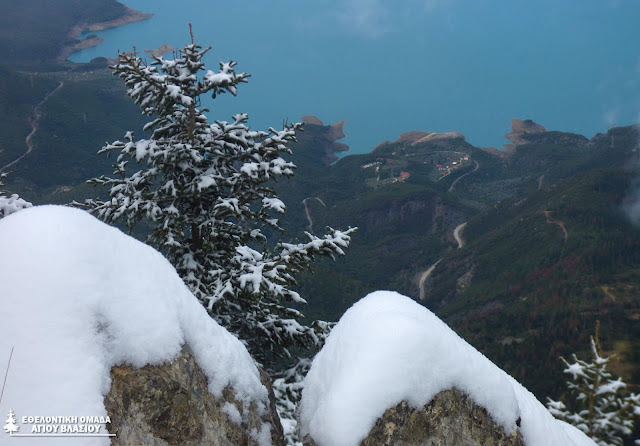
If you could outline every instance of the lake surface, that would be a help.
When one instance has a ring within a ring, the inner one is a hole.
[[[190,42],[188,23],[192,23],[197,44],[214,46],[207,59],[207,68],[217,69],[217,61],[238,60],[237,70],[252,73],[248,84],[240,85],[237,98],[225,94],[214,101],[209,119],[230,120],[233,113],[248,112],[253,129],[280,128],[284,120],[297,121],[302,115],[313,114],[328,124],[345,119],[346,143],[351,146],[351,153],[366,153],[383,140],[395,140],[403,131],[420,130],[433,132],[458,131],[473,145],[503,147],[511,118],[532,119],[550,130],[570,131],[590,137],[613,126],[640,123],[640,3],[636,0],[555,0],[521,1],[485,0],[350,0],[214,2],[207,0],[123,0],[129,7],[156,14],[152,19],[97,33],[106,39],[102,45],[75,53],[71,59],[80,63],[99,56],[115,57],[119,50],[154,48],[166,43],[179,48]]]

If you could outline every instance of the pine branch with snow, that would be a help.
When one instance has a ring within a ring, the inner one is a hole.
[[[612,356],[604,357],[599,346],[597,326],[596,331],[596,338],[591,337],[591,346],[592,360],[589,362],[579,359],[574,353],[573,362],[569,363],[565,358],[560,358],[566,367],[563,372],[572,376],[567,383],[568,388],[574,396],[576,411],[571,410],[561,401],[555,401],[548,398],[547,406],[550,412],[557,418],[574,425],[591,437],[601,446],[619,446],[624,444],[623,437],[631,435],[634,427],[634,416],[640,416],[640,396],[632,393],[624,393],[626,385],[621,378],[614,378],[607,368]]]
[[[0,173],[0,218],[4,217],[18,211],[32,206],[32,203],[28,202],[20,197],[16,194],[10,194],[2,189],[6,185],[1,181],[9,175],[6,173]]]

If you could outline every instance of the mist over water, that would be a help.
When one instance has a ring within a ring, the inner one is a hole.
[[[218,60],[238,60],[237,70],[252,73],[249,83],[240,86],[237,98],[223,94],[211,104],[210,119],[230,120],[233,113],[248,112],[253,129],[280,128],[284,120],[297,121],[302,115],[314,114],[328,124],[345,119],[346,142],[354,153],[366,153],[383,140],[395,140],[403,131],[420,130],[435,132],[460,131],[472,145],[503,147],[511,118],[532,119],[550,130],[572,131],[590,137],[615,125],[628,125],[640,121],[640,47],[638,39],[640,24],[640,3],[635,0],[500,1],[444,0],[319,0],[312,2],[277,0],[270,2],[213,2],[209,0],[184,0],[178,3],[161,0],[124,0],[129,7],[156,14],[152,19],[97,33],[107,40],[101,45],[74,54],[71,59],[78,62],[101,56],[115,57],[117,50],[155,48],[166,43],[178,48],[189,42],[188,22],[192,23],[197,44],[214,46],[206,61],[209,69],[216,69]]]

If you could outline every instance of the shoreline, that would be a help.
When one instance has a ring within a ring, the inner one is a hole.
[[[99,31],[145,20],[153,17],[154,13],[146,13],[130,8],[125,5],[125,13],[119,18],[107,21],[94,23],[83,23],[72,27],[67,36],[71,39],[76,39],[86,31]],[[91,35],[81,40],[77,40],[73,43],[64,46],[56,60],[65,61],[74,52],[96,46],[103,42],[105,39],[94,35]]]

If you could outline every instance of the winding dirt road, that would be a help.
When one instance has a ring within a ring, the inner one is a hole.
[[[419,299],[422,301],[426,300],[425,299],[425,290],[424,285],[427,278],[429,277],[436,267],[442,260],[442,258],[441,258],[425,271],[422,274],[419,281]]]
[[[424,286],[427,279],[432,273],[436,267],[443,259],[441,258],[421,274],[419,281],[419,299],[424,302],[425,296],[425,288]],[[467,222],[464,222],[456,227],[453,232],[453,236],[458,244],[458,250],[464,246],[464,241],[460,235],[460,231],[466,226]]]
[[[305,208],[305,211],[306,217],[309,223],[308,228],[310,233],[313,234],[313,223],[310,212],[307,202],[310,199],[314,199],[318,201],[326,208],[326,205],[320,198],[316,197],[307,197],[309,198],[305,198],[302,202]]]
[[[422,273],[419,280],[419,297],[422,302],[425,298],[425,288],[424,286],[427,279],[429,277],[436,267],[443,259],[441,258],[435,263]],[[464,222],[456,227],[453,232],[453,235],[458,245],[458,250],[464,246],[464,241],[461,237],[460,232],[465,226],[468,222]],[[457,178],[451,185],[448,191],[453,193],[456,183],[466,176],[476,171],[481,166],[478,162],[474,160],[475,166],[473,170],[466,173]],[[306,202],[305,205],[306,208]]]
[[[448,190],[448,192],[453,192],[454,190],[454,188],[458,181],[459,181],[466,176],[471,174],[477,170],[480,166],[480,164],[476,161],[474,159],[474,162],[476,166],[473,170],[464,174],[459,177],[453,182]]]
[[[455,239],[458,244],[458,249],[462,248],[464,245],[464,240],[461,238],[460,231],[466,226],[467,222],[464,222],[456,227],[454,230],[453,235]]]
[[[41,107],[51,96],[63,87],[64,83],[60,81],[59,85],[53,90],[46,94],[42,101],[34,107],[34,116],[27,121],[30,123],[32,129],[25,139],[26,149],[25,153],[13,161],[1,167],[0,168],[0,172],[4,171],[17,163],[30,153],[31,153],[34,147],[32,140],[38,129],[39,123],[42,116]]]
[[[562,230],[564,234],[564,240],[568,240],[568,232],[563,221],[555,220],[551,220],[550,215],[551,211],[545,210],[542,212],[546,215],[547,223],[551,224],[555,224],[559,226]]]

